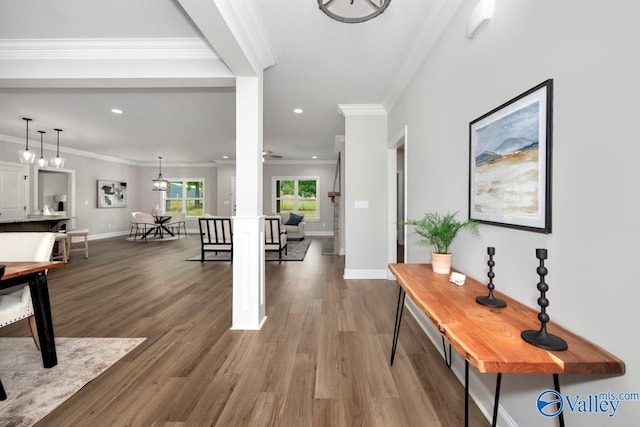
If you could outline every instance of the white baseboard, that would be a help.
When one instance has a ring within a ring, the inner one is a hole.
[[[494,393],[489,391],[479,379],[478,375],[488,375],[486,374],[480,374],[470,367],[469,374],[469,394],[485,417],[490,423],[493,416]],[[444,358],[441,335],[436,329],[430,321],[407,295],[405,302],[405,306],[423,330],[432,343],[443,357],[443,364],[445,363]],[[455,351],[452,351],[452,362],[451,369],[454,373],[464,387],[464,359],[458,355]],[[518,427],[518,425],[502,406],[499,404],[497,425],[502,426]],[[447,347],[449,343],[445,340]]]
[[[114,232],[95,234],[91,234],[91,232],[89,232],[88,239],[89,241],[109,238],[127,235],[129,234],[129,231],[118,231]]]
[[[308,236],[327,237],[333,237],[334,235],[335,234],[331,231],[311,231],[305,230],[305,235]]]
[[[349,279],[387,279],[387,270],[385,269],[377,270],[379,269],[345,269],[344,272],[343,278],[348,280]]]

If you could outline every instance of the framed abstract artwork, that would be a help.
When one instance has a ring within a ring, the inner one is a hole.
[[[121,208],[127,206],[127,183],[125,182],[102,180],[97,180],[97,208]]]
[[[471,122],[469,126],[470,153],[469,160],[469,218],[483,223],[544,233],[551,233],[551,164],[553,80],[549,79]]]

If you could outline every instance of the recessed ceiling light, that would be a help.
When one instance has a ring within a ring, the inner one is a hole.
[[[297,114],[302,114],[303,112],[304,111],[300,108],[296,108],[292,111]]]
[[[114,108],[110,111],[112,111],[112,113],[117,114],[123,114],[123,111],[119,109]]]
[[[313,154],[312,159],[317,159],[318,158],[315,154],[314,156]]]
[[[223,159],[227,159],[230,157],[227,155],[223,155]]]

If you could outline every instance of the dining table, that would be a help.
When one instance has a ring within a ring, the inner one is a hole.
[[[171,219],[171,215],[153,215],[155,224],[157,224],[157,227],[149,229],[145,235],[146,238],[151,232],[154,232],[154,235],[158,235],[162,240],[164,237],[164,232],[166,232],[173,237],[174,233],[170,230],[169,230],[165,224]]]
[[[64,266],[64,261],[30,262],[4,262],[0,259],[0,264],[5,266],[4,274],[0,278],[0,289],[5,289],[25,284],[29,284],[41,352],[44,368],[50,368],[57,365],[57,359],[50,302],[46,272],[50,269]],[[6,399],[6,393],[0,380],[0,400]]]

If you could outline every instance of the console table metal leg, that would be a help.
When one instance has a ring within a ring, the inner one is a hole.
[[[559,375],[557,374],[553,374],[553,378],[555,391],[559,394],[562,392],[560,392]],[[559,422],[559,426],[561,427],[565,427],[563,412],[560,412],[558,416]]]
[[[395,355],[399,333],[402,317],[406,293],[400,285],[395,319],[394,332],[392,346],[390,361],[390,366],[392,366],[394,362]]]
[[[497,420],[499,404],[500,391],[501,387],[501,383],[502,373],[497,373],[496,385],[494,403],[493,414],[492,423],[492,427],[496,427],[497,425]]]
[[[449,348],[448,355],[447,354],[444,336],[441,335],[442,341],[443,350],[446,366],[450,369],[452,365],[451,348],[451,344],[449,344]]]
[[[468,427],[469,415],[469,363],[465,358],[465,395],[464,418],[464,427]]]

